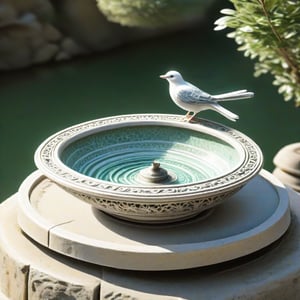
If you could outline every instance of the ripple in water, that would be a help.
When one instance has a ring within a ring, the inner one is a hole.
[[[185,184],[199,182],[211,179],[223,175],[234,168],[239,159],[233,147],[213,137],[202,134],[197,134],[187,130],[179,130],[175,128],[151,126],[140,129],[136,127],[119,129],[108,132],[95,134],[78,140],[72,143],[64,149],[61,157],[63,162],[72,169],[82,174],[98,179],[119,184],[130,185],[143,185],[139,180],[138,175],[141,170],[150,167],[153,161],[158,161],[162,168],[166,169],[169,173],[176,175],[177,179],[171,184]]]
[[[176,150],[157,151],[145,151],[145,149],[122,149],[122,151],[110,151],[109,153],[101,154],[97,152],[78,158],[71,168],[83,174],[95,178],[115,183],[128,185],[139,184],[138,175],[141,170],[150,166],[153,161],[159,161],[162,167],[171,173],[176,174],[177,180],[171,184],[181,184],[204,181],[218,175],[222,166],[218,163],[219,159],[215,156],[208,159],[208,155],[204,155],[202,159],[190,153]]]

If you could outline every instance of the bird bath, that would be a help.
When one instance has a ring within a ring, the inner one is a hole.
[[[75,125],[51,136],[37,149],[35,156],[36,165],[45,175],[80,199],[90,203],[93,207],[119,218],[148,223],[164,223],[182,220],[196,215],[221,203],[236,192],[260,171],[262,164],[262,155],[258,146],[249,138],[238,131],[219,124],[204,120],[193,123],[182,122],[182,115],[142,114],[110,117]]]
[[[236,130],[210,121],[199,119],[192,123],[184,122],[182,116],[159,114],[140,114],[109,117],[79,124],[56,133],[44,141],[35,152],[35,161],[39,170],[27,178],[20,188],[20,208],[18,218],[19,225],[31,238],[55,251],[79,260],[122,269],[141,270],[171,270],[206,266],[230,260],[255,252],[273,243],[287,230],[290,220],[288,198],[281,185],[261,170],[263,158],[259,147],[247,136]]]
[[[197,299],[201,294],[206,299],[231,299],[242,296],[235,291],[255,291],[259,298],[262,290],[272,300],[275,293],[269,286],[276,287],[280,281],[284,291],[288,290],[292,296],[279,299],[292,299],[298,289],[293,290],[288,288],[298,274],[295,270],[300,245],[297,228],[300,223],[299,198],[288,193],[285,187],[265,170],[261,170],[262,156],[260,149],[252,140],[237,130],[210,121],[199,119],[192,123],[184,122],[182,115],[142,114],[110,117],[79,124],[56,133],[43,142],[36,151],[35,158],[38,169],[24,180],[17,194],[3,203],[0,210],[0,259],[3,263],[3,271],[0,275],[0,299],[2,291],[12,299],[42,299],[74,297],[74,293],[91,295],[85,299],[111,299],[117,297],[144,299],[165,299],[165,295],[175,295],[169,299]],[[289,203],[291,198],[295,217],[291,219]],[[257,291],[258,280],[262,284]],[[284,235],[290,226],[289,235]],[[144,271],[138,273],[127,270]]]

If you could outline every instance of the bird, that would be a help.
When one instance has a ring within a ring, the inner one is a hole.
[[[203,91],[197,87],[190,83],[184,80],[181,74],[177,71],[171,70],[165,74],[160,76],[160,78],[165,79],[169,82],[169,93],[171,98],[175,104],[187,112],[187,113],[183,119],[189,122],[201,111],[209,109],[213,110],[219,113],[228,119],[232,121],[236,121],[240,117],[233,113],[219,104],[219,102],[232,100],[236,100],[250,98],[254,96],[254,92],[249,92],[245,89],[216,95],[211,95],[208,93]]]

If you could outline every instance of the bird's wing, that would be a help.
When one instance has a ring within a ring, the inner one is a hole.
[[[190,84],[178,88],[177,93],[177,97],[182,101],[189,104],[209,103],[213,101],[211,95]]]

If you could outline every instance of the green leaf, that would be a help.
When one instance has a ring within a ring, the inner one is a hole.
[[[300,0],[289,0],[285,1],[279,0],[231,0],[235,9],[222,9],[221,13],[226,15],[215,22],[217,26],[214,30],[221,30],[228,27],[234,29],[226,36],[234,39],[239,46],[237,49],[252,60],[256,60],[254,76],[259,76],[263,74],[269,73],[274,76],[273,84],[279,87],[278,92],[283,95],[284,100],[287,101],[294,99],[296,106],[300,106]]]

